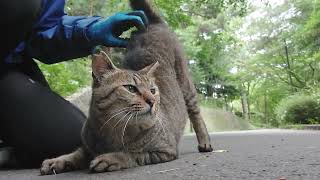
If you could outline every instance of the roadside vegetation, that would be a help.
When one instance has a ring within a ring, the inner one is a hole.
[[[181,0],[174,1],[166,0],[155,0],[155,4],[159,8],[169,24],[178,35],[183,44],[189,63],[189,68],[197,88],[202,106],[206,108],[223,109],[230,112],[257,127],[277,127],[292,124],[320,124],[320,0],[314,0]],[[45,64],[41,66],[52,88],[59,93],[65,96],[70,94],[82,87],[90,85],[90,62],[88,58],[72,61],[49,66]],[[66,10],[70,15],[95,15],[108,16],[118,11],[128,11],[128,0],[69,0]]]

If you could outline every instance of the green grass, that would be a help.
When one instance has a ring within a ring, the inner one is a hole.
[[[296,125],[288,124],[286,125],[280,125],[279,128],[284,129],[290,129],[299,130],[303,130],[304,128],[304,126],[300,124],[294,124]]]
[[[65,97],[74,93],[83,87],[89,86],[91,83],[91,68],[90,66],[91,62],[86,58],[82,58],[84,59],[79,59],[72,61],[65,62],[49,65],[38,63],[40,68],[44,74],[51,88],[60,95]]]

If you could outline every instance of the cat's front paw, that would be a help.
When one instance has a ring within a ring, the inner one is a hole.
[[[74,169],[74,166],[69,162],[66,159],[59,157],[57,158],[56,158],[44,160],[41,166],[40,170],[40,174],[43,175],[47,175],[58,174],[64,172],[70,171]]]
[[[212,144],[199,144],[198,147],[199,152],[212,152],[213,150],[212,146],[210,145]]]
[[[98,156],[93,160],[91,161],[90,166],[90,171],[93,172],[99,173],[103,172],[116,171],[122,169],[127,168],[127,162],[123,162],[127,160],[117,157],[118,156],[112,153],[108,153],[110,154],[105,154]]]

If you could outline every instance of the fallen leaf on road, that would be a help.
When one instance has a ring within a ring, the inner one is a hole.
[[[279,177],[278,180],[286,180],[286,177]]]
[[[154,173],[166,173],[167,172],[179,170],[181,168],[175,168],[173,169],[164,170],[160,171]]]
[[[228,152],[228,150],[215,150],[211,152],[215,153],[219,153]]]

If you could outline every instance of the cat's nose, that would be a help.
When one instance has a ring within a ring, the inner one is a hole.
[[[146,102],[150,107],[151,109],[153,107],[155,100],[153,99],[148,98],[147,100],[146,98]]]

